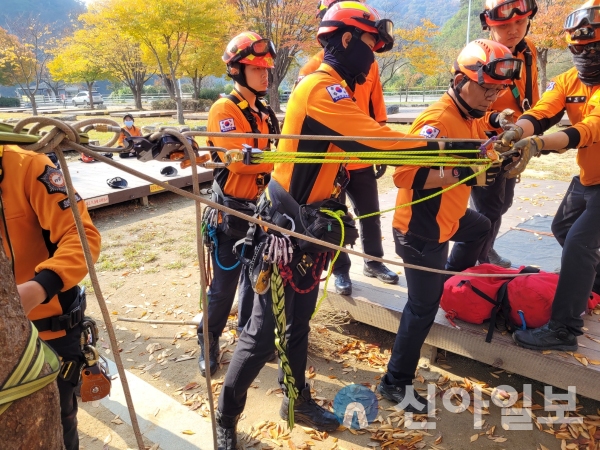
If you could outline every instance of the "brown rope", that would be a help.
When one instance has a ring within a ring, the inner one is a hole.
[[[89,274],[94,290],[106,327],[115,361],[120,378],[132,426],[139,450],[145,450],[143,439],[135,411],[125,371],[121,357],[115,332],[111,321],[111,317],[105,302],[97,276],[92,255],[87,237],[80,213],[77,207],[77,201],[68,165],[62,149],[58,148],[56,152],[65,178],[70,205],[76,224],[77,230],[84,254]]]

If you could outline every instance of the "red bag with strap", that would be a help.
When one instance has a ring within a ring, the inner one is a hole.
[[[535,275],[524,277],[477,277],[466,275],[456,275],[446,280],[440,305],[446,313],[446,318],[453,324],[455,318],[471,323],[480,324],[487,320],[491,321],[486,341],[490,343],[498,314],[502,314],[506,320],[506,325],[509,331],[519,328],[538,328],[550,321],[552,305],[559,278],[558,274],[545,272],[533,267],[523,266],[518,269],[506,269],[490,264],[483,264],[464,271],[471,273],[494,274],[505,274],[530,273]],[[588,304],[588,309],[592,309],[600,303],[600,296],[592,292]]]

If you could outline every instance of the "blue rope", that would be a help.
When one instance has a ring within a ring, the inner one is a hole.
[[[522,323],[521,329],[524,330],[526,330],[526,324],[524,312],[522,310],[518,310],[518,315],[520,316]]]
[[[209,236],[214,244],[214,252],[215,260],[217,264],[221,269],[225,271],[229,271],[235,269],[242,263],[238,260],[232,267],[224,267],[221,263],[218,256],[218,244],[217,231],[216,227],[213,227],[209,225],[207,227]],[[242,255],[244,251],[245,243],[242,248]]]

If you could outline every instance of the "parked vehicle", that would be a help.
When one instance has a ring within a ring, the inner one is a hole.
[[[280,102],[287,102],[289,99],[291,92],[291,90],[284,90],[286,91],[282,91],[279,96]]]
[[[72,102],[73,106],[78,106],[80,105],[89,106],[89,91],[82,91],[72,98]],[[104,101],[102,95],[96,91],[92,91],[93,104],[97,104],[102,105]]]

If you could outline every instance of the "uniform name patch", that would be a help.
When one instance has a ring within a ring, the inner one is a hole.
[[[586,100],[586,96],[567,96],[566,99],[566,103],[584,103]]]
[[[68,197],[63,200],[58,202],[58,204],[61,209],[61,210],[65,210],[70,207],[70,202]],[[76,202],[79,202],[83,199],[78,195],[80,194],[75,193]]]
[[[219,121],[220,132],[227,132],[231,131],[236,130],[236,127],[233,118],[228,118],[230,119],[226,119]]]
[[[421,136],[432,139],[435,138],[439,135],[440,131],[440,130],[432,126],[426,125],[424,125],[419,134]]]
[[[58,193],[67,194],[65,182],[62,172],[58,169],[52,166],[46,165],[44,171],[37,179],[39,181],[46,187],[48,194],[54,194]]]
[[[555,85],[555,82],[549,82],[547,86],[546,91],[550,91],[554,89]]]
[[[346,90],[340,85],[336,84],[331,86],[326,87],[326,89],[329,94],[334,102],[334,103],[343,99],[350,98],[350,96]]]

